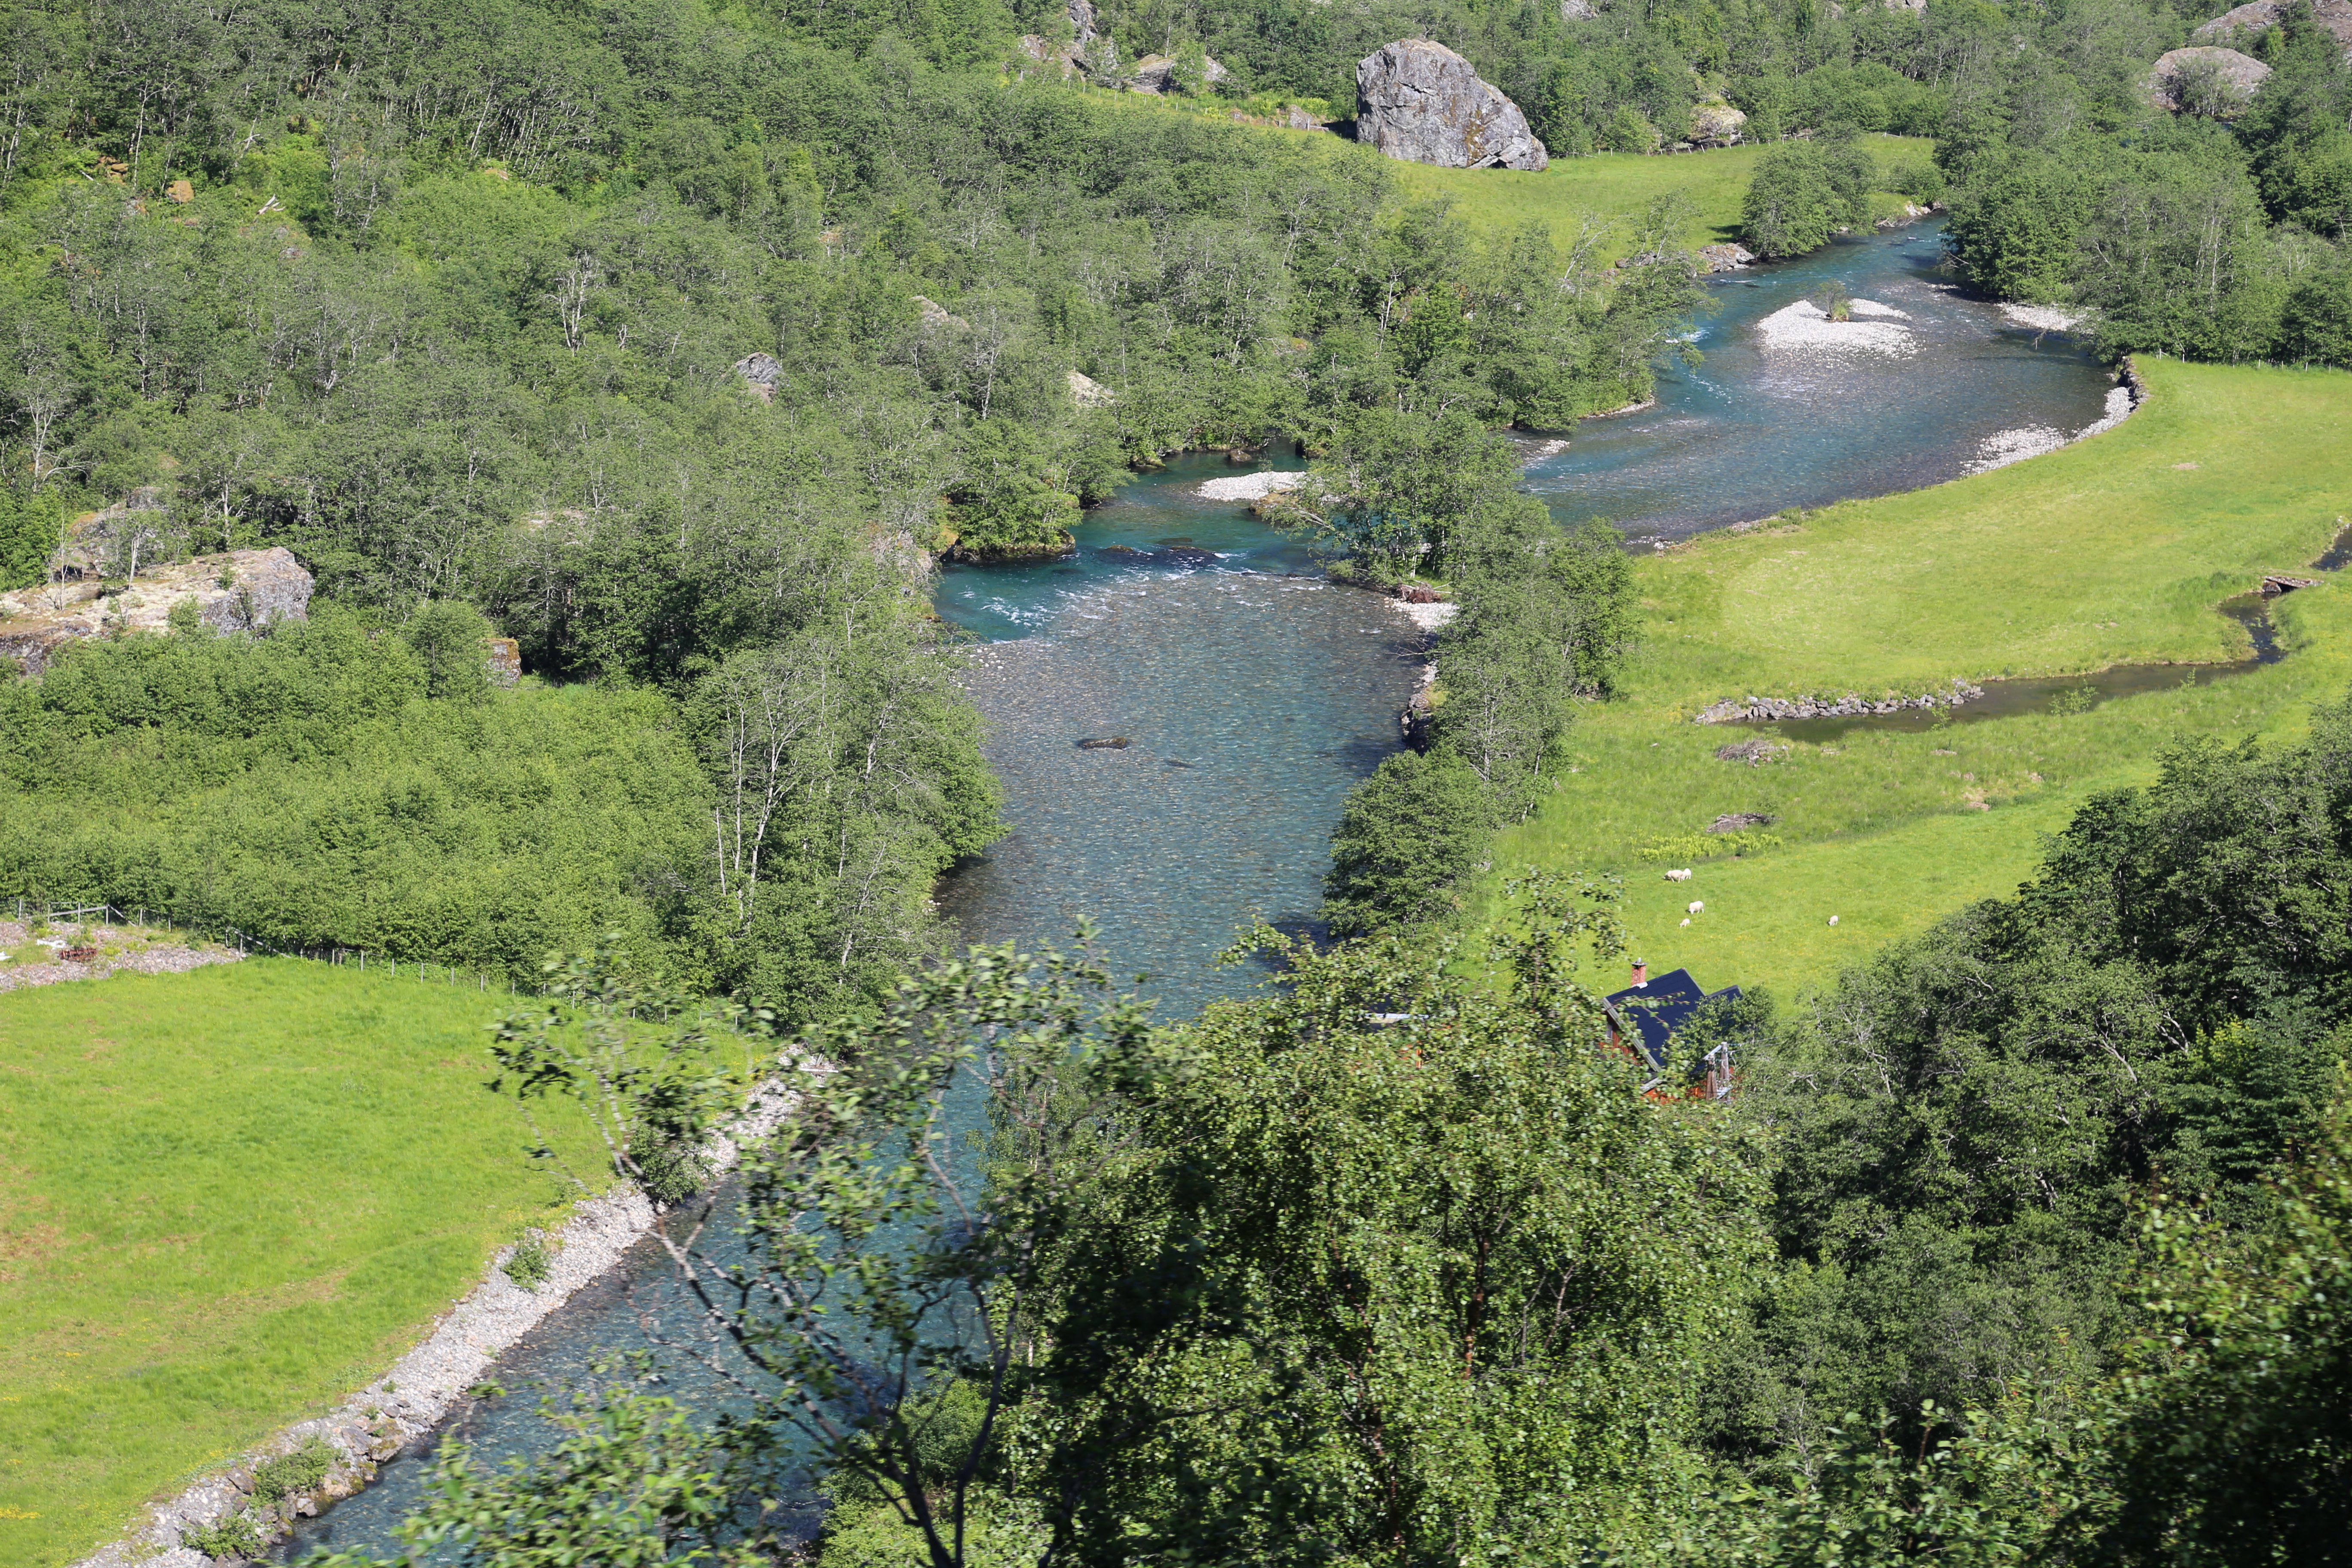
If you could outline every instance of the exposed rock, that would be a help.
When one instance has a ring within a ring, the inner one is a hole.
[[[1133,743],[1128,737],[1091,737],[1082,739],[1076,742],[1077,750],[1126,750]]]
[[[169,181],[164,193],[168,200],[177,204],[184,205],[194,202],[194,196],[192,182],[184,178]]]
[[[17,659],[26,673],[38,673],[65,643],[121,629],[160,631],[166,627],[172,608],[183,600],[194,600],[199,619],[220,632],[251,632],[281,621],[305,619],[314,580],[286,549],[274,547],[194,557],[190,562],[142,568],[137,579],[126,584],[104,583],[93,578],[44,584],[0,596],[0,655]]]
[[[2289,0],[2251,0],[2197,27],[2191,37],[2198,44],[2242,45],[2282,21],[2290,8]],[[2352,51],[2352,0],[2318,0],[2314,6],[2314,17],[2347,51]]]
[[[765,352],[757,352],[736,363],[733,368],[751,391],[764,402],[772,402],[784,374],[780,362]]]
[[[1740,142],[1748,118],[1744,112],[1730,105],[1717,102],[1699,105],[1691,111],[1691,142],[1696,145],[1714,147],[1728,146]]]
[[[2263,598],[2273,598],[2298,589],[2319,585],[2320,579],[2273,574],[2265,576],[2258,591]]]
[[[1759,258],[1738,243],[1702,246],[1697,252],[1706,272],[1712,274],[1743,269]]]
[[[1703,831],[1712,834],[1727,834],[1771,825],[1777,818],[1771,815],[1754,813],[1728,813],[1721,815]],[[1700,906],[1694,904],[1690,912],[1698,912]]]
[[[1779,744],[1759,736],[1745,742],[1729,743],[1717,749],[1715,754],[1716,760],[1744,763],[1752,767],[1775,759],[1789,749],[1785,744]]]
[[[1164,94],[1177,90],[1173,74],[1179,62],[1174,57],[1152,54],[1139,58],[1128,85],[1131,90],[1147,93]],[[1230,71],[1212,57],[1204,57],[1204,81],[1211,86],[1229,79]]]
[[[1549,155],[1516,103],[1477,77],[1468,61],[1444,46],[1424,38],[1394,41],[1359,62],[1357,140],[1375,146],[1390,158],[1454,168],[1502,167],[1530,172],[1548,168]]]
[[[1108,406],[1117,401],[1116,393],[1075,369],[1067,373],[1066,384],[1075,402],[1083,409]]]
[[[970,325],[968,321],[950,311],[927,297],[917,295],[911,297],[911,301],[918,307],[922,323],[927,327],[950,327],[968,330]]]
[[[488,665],[490,680],[499,687],[511,689],[517,685],[522,672],[518,640],[510,638],[493,637],[488,639]]]
[[[1560,0],[1559,13],[1562,22],[1571,22],[1595,19],[1600,14],[1599,8],[1589,0]]]
[[[1885,715],[1909,710],[1955,707],[1985,695],[1982,688],[1955,678],[1950,693],[1931,692],[1914,697],[1897,697],[1871,700],[1850,694],[1836,698],[1809,696],[1788,699],[1749,697],[1723,700],[1700,711],[1695,721],[1701,723],[1750,723],[1807,719]]]
[[[2236,50],[2211,47],[2194,47],[2169,51],[2158,58],[2147,79],[2147,90],[2157,106],[2178,113],[2184,109],[2224,119],[2238,113],[2272,73],[2272,68]]]

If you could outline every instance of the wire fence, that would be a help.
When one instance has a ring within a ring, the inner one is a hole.
[[[13,901],[18,925],[99,924],[136,927],[151,934],[160,928],[167,936],[233,948],[241,957],[253,953],[302,959],[429,984],[462,987],[464,979],[474,978],[478,992],[502,990],[510,994],[522,994],[509,975],[413,958],[404,960],[378,952],[332,945],[285,945],[230,925],[213,926],[179,919],[173,912],[137,907],[128,910],[110,904],[52,909],[19,897]]]

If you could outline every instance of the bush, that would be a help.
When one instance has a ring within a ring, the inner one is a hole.
[[[1751,250],[1767,258],[1794,257],[1821,247],[1837,228],[1868,221],[1867,198],[1877,174],[1869,154],[1850,143],[1823,144],[1784,143],[1769,149],[1757,163],[1743,206],[1742,238]]]
[[[1481,860],[1491,835],[1491,812],[1481,779],[1451,748],[1441,746],[1425,754],[1407,752],[1389,759],[1350,795],[1332,841],[1333,866],[1326,879],[1325,916],[1334,934],[1344,937],[1381,932],[1435,919],[1454,909],[1453,889]]]
[[[479,701],[489,695],[487,641],[491,630],[480,613],[460,600],[434,601],[416,612],[403,634],[426,671],[426,693],[433,698]]]
[[[306,1493],[319,1487],[334,1466],[338,1455],[322,1438],[313,1436],[294,1452],[265,1461],[256,1468],[253,1495],[263,1501],[276,1502],[290,1495]]]
[[[261,1552],[267,1543],[251,1516],[241,1512],[228,1516],[212,1526],[183,1527],[179,1534],[183,1545],[215,1559],[230,1561],[253,1558]]]
[[[542,1232],[533,1229],[516,1244],[503,1266],[503,1270],[515,1284],[523,1289],[535,1292],[548,1282],[551,1272],[552,1249],[548,1246]]]

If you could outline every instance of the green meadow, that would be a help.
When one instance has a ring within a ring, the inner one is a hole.
[[[1531,222],[1547,224],[1556,242],[1566,242],[1585,217],[1600,218],[1616,225],[1601,253],[1614,258],[1630,248],[1629,225],[1659,195],[1679,191],[1690,199],[1694,215],[1680,239],[1691,246],[1734,240],[1754,164],[1764,150],[1756,145],[1671,155],[1608,153],[1553,160],[1546,171],[1535,174],[1496,169],[1456,170],[1395,162],[1390,167],[1402,191],[1412,200],[1450,199],[1454,215],[1480,233],[1490,235]],[[1928,162],[1934,144],[1931,140],[1873,134],[1863,139],[1883,170]],[[1881,213],[1899,210],[1901,197],[1886,196],[1880,201]]]
[[[2214,607],[2273,573],[2307,569],[2352,512],[2352,374],[2141,362],[2152,396],[2122,426],[2045,457],[1935,488],[1784,517],[1746,534],[1714,533],[1636,563],[1648,624],[1624,700],[1591,709],[1571,739],[1574,771],[1535,820],[1503,836],[1494,863],[1506,873],[1529,865],[1623,876],[1630,931],[1653,969],[1688,963],[1703,982],[1802,990],[1977,899],[2007,894],[2034,871],[2042,844],[2090,794],[2152,779],[2164,749],[2186,738],[2287,740],[2304,729],[2311,706],[2352,688],[2352,592],[2333,581],[2275,600],[2271,609],[2288,658],[2246,675],[2105,701],[2085,710],[1952,722],[1919,733],[1855,729],[1822,744],[1799,742],[1761,766],[1716,760],[1717,747],[1770,731],[1692,721],[1713,700],[1743,695],[1917,694],[1960,679],[2084,673],[2124,664],[2230,661],[2250,654],[2245,632]],[[1733,811],[1768,814],[1780,846],[1727,859],[1643,857]],[[1691,882],[1665,883],[1663,871],[1686,865]]]
[[[529,1225],[560,1218],[561,1193],[525,1156],[530,1135],[513,1102],[488,1094],[485,1026],[506,1000],[463,988],[293,960],[253,959],[178,975],[116,977],[0,994],[0,1563],[45,1566],[68,1563],[128,1525],[140,1506],[370,1381],[477,1280],[492,1252]]]

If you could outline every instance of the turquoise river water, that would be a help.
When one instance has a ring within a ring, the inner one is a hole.
[[[1064,942],[1081,915],[1097,922],[1102,950],[1122,977],[1142,973],[1166,1016],[1262,982],[1256,970],[1216,970],[1211,962],[1237,929],[1258,918],[1293,928],[1312,921],[1331,827],[1349,790],[1398,746],[1398,713],[1417,678],[1422,635],[1391,600],[1323,582],[1312,559],[1232,503],[1200,497],[1203,480],[1248,469],[1199,455],[1180,458],[1087,515],[1074,558],[1017,568],[948,568],[936,585],[940,613],[973,635],[969,687],[990,723],[988,755],[1005,784],[1011,835],[943,881],[940,904],[969,941]],[[2099,418],[2110,380],[2070,342],[2007,326],[1993,306],[1962,298],[1937,269],[1937,225],[1837,244],[1805,261],[1717,279],[1708,290],[1717,309],[1693,324],[1701,363],[1664,369],[1655,407],[1581,426],[1562,450],[1529,437],[1528,485],[1565,519],[1606,515],[1638,538],[1668,538],[1783,509],[1932,484],[1970,471],[2018,431],[2076,432]],[[534,1390],[591,1380],[599,1359],[648,1343],[639,1319],[679,1316],[661,1255],[643,1244],[617,1268],[563,1305],[498,1363],[505,1397],[463,1403],[436,1438],[464,1437],[488,1458],[539,1451],[550,1438]],[[1853,294],[1906,312],[1898,353],[1780,352],[1765,345],[1757,323],[1834,278]],[[396,1459],[374,1488],[307,1522],[281,1556],[323,1548],[390,1552],[393,1527],[420,1501],[427,1458]],[[666,1392],[705,1405],[722,1402],[709,1374],[673,1364]],[[1079,740],[1126,736],[1127,749],[1080,750]]]

